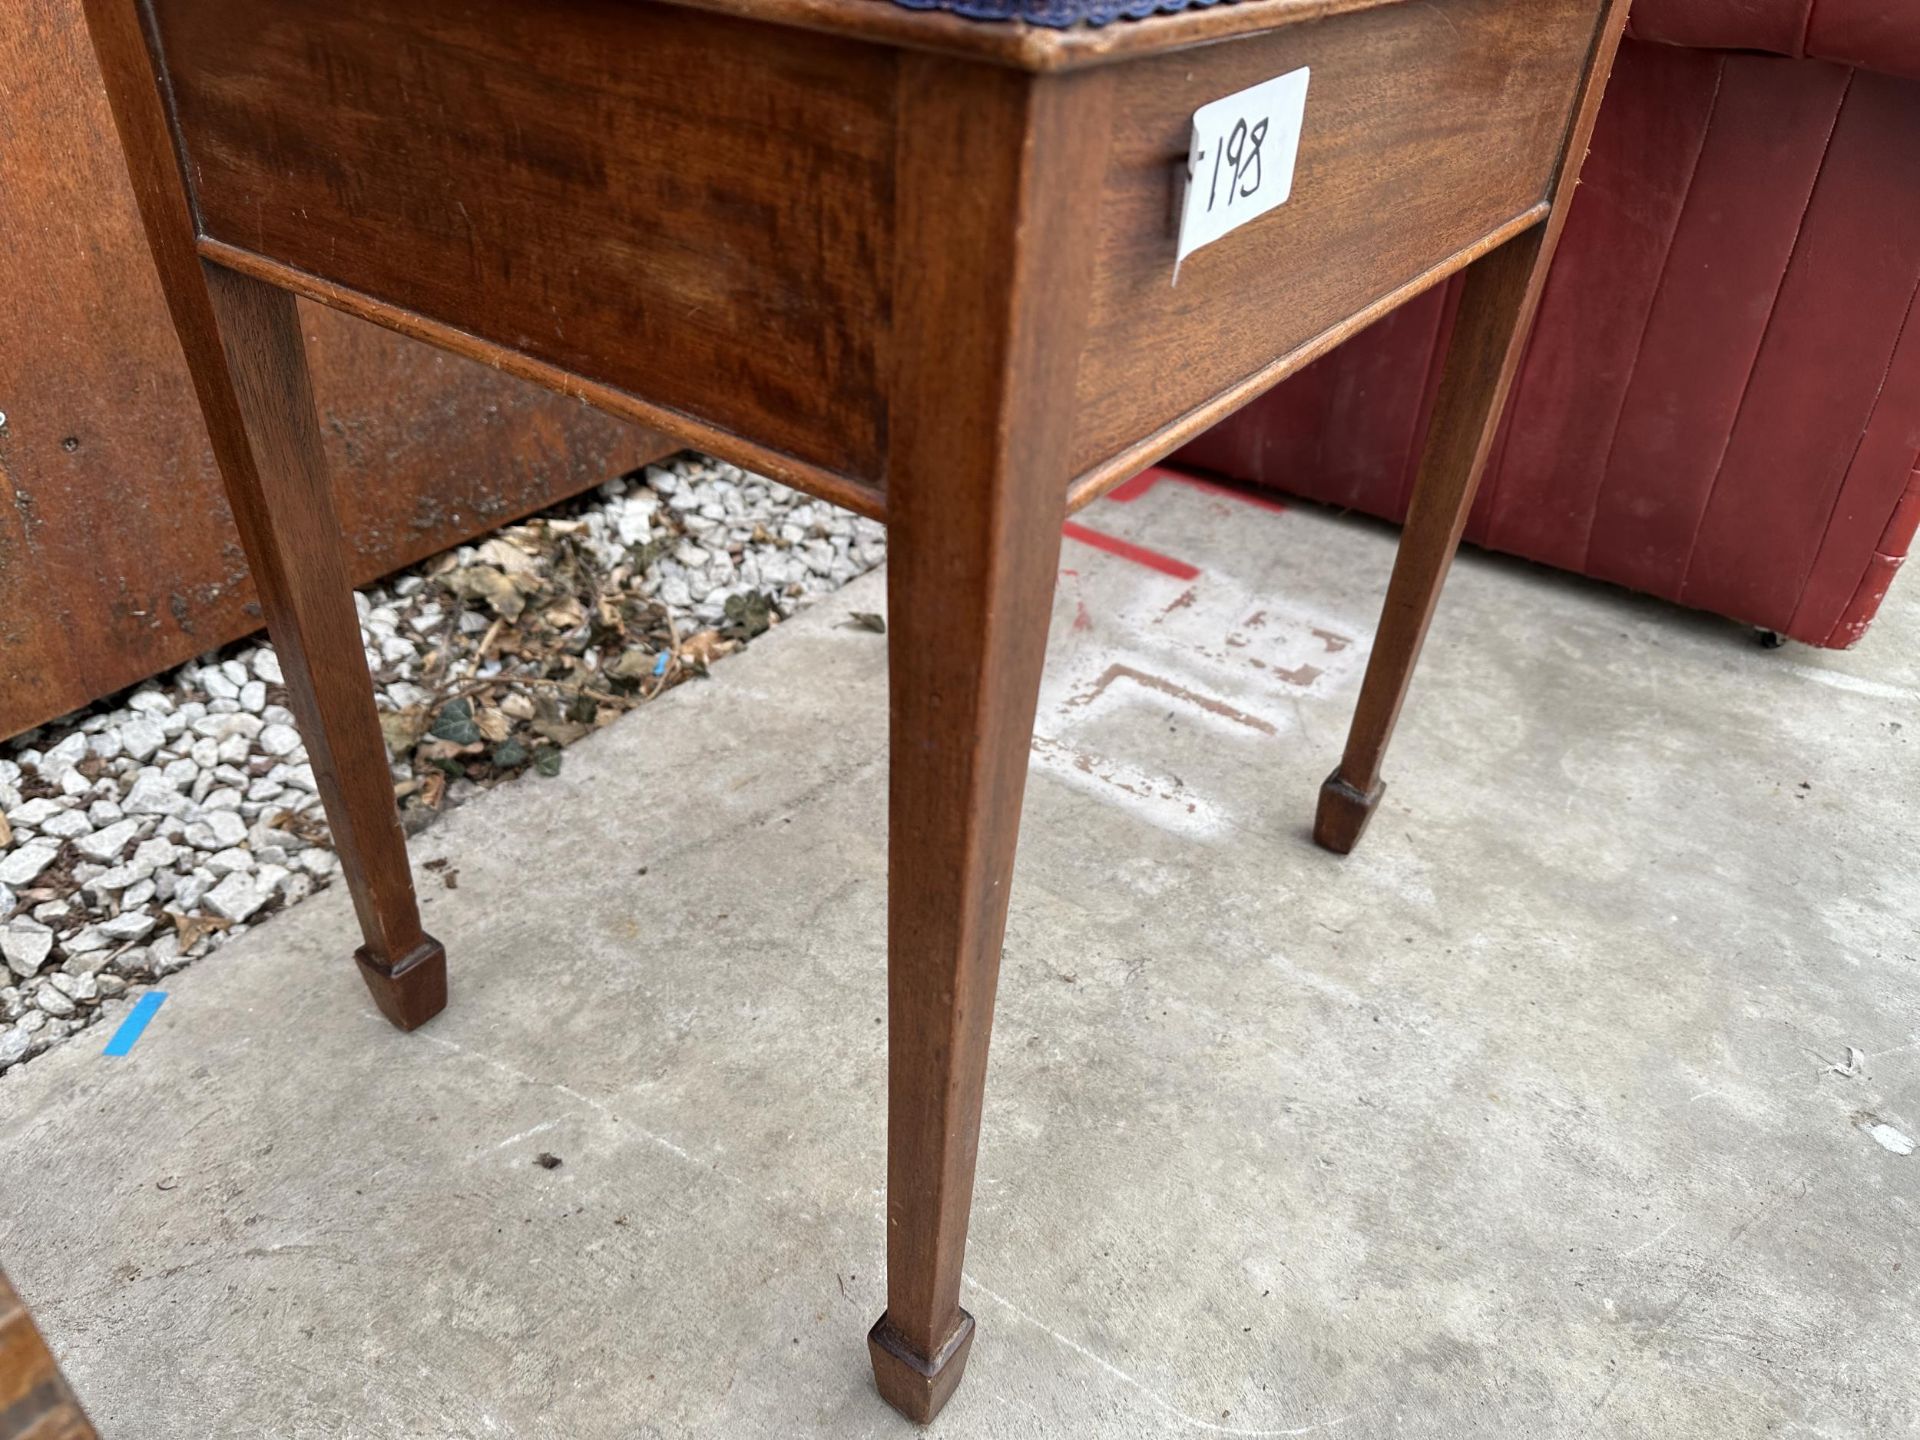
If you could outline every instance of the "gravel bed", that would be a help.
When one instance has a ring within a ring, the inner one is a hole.
[[[708,665],[884,559],[884,527],[722,462],[686,454],[439,556],[355,595],[404,822],[412,832],[479,791],[523,773],[558,774],[566,745],[677,684],[707,674]],[[314,781],[270,644],[242,642],[0,745],[0,1072],[26,1061],[95,1022],[105,1001],[136,993],[329,884],[338,871]]]

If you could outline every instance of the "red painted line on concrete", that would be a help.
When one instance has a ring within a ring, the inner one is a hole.
[[[1178,579],[1189,580],[1198,578],[1201,572],[1187,563],[1120,538],[1092,530],[1075,522],[1067,521],[1062,528],[1065,537],[1093,547]]]
[[[1282,512],[1287,507],[1277,500],[1167,466],[1152,466],[1111,490],[1105,498],[1123,503],[1136,500],[1164,481],[1178,483],[1191,488],[1273,512]]]

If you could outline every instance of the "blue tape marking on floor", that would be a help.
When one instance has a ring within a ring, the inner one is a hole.
[[[126,1056],[167,997],[165,992],[150,991],[140,999],[116,1030],[103,1052],[107,1056]]]

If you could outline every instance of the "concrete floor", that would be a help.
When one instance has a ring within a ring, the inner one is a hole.
[[[1742,630],[1513,563],[1468,556],[1456,574],[1389,770],[1392,788],[1361,851],[1343,863],[1312,848],[1304,827],[1345,728],[1392,547],[1388,531],[1305,508],[1277,512],[1168,482],[1080,519],[1204,569],[1190,580],[1073,540],[1066,547],[997,1020],[965,1301],[981,1322],[966,1383],[936,1429],[941,1436],[1892,1436],[1919,1427],[1920,1158],[1894,1152],[1920,1129],[1920,584],[1909,582],[1857,652],[1760,651]],[[107,1438],[903,1436],[870,1386],[862,1335],[882,1306],[884,640],[835,621],[884,604],[876,576],[571,752],[563,776],[494,791],[418,841],[416,860],[449,859],[459,888],[421,871],[431,924],[455,959],[453,1008],[413,1037],[388,1030],[359,988],[347,900],[333,891],[185,973],[129,1058],[69,1044],[0,1081],[0,1254]],[[1856,1046],[1864,1074],[1826,1071]]]

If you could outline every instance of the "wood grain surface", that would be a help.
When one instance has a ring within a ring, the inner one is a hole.
[[[97,1440],[96,1433],[55,1362],[23,1302],[4,1274],[0,1271],[0,1440]]]
[[[1432,4],[1387,6],[1127,65],[1102,208],[1093,315],[1078,386],[1073,468],[1080,475],[1386,295],[1425,275],[1431,284],[1464,263],[1461,252],[1546,198],[1595,25],[1592,0],[1436,0]],[[1186,259],[1176,287],[1171,274],[1175,221],[1194,109],[1210,100],[1304,65],[1312,70],[1292,195],[1284,206]]]
[[[882,451],[881,346],[890,293],[893,52],[665,5],[591,0],[532,6],[516,0],[171,0],[155,12],[204,233],[430,316],[451,326],[858,479],[878,476]]]
[[[890,739],[888,935],[889,1063],[887,1310],[869,1345],[882,1394],[912,1419],[929,1420],[958,1382],[973,1327],[959,1300],[997,976],[1065,511],[1064,472],[1093,258],[1074,231],[1097,200],[1115,77],[1103,71],[1040,84],[1022,74],[916,55],[903,68],[899,366],[894,371],[888,578]],[[971,266],[918,264],[943,252],[970,256]]]
[[[12,0],[0,32],[0,134],[7,136],[0,204],[0,571],[0,736],[11,735],[259,628],[257,603],[141,230],[77,0]],[[303,307],[327,451],[356,582],[365,582],[650,459],[665,448],[662,439],[488,369],[316,307]]]

